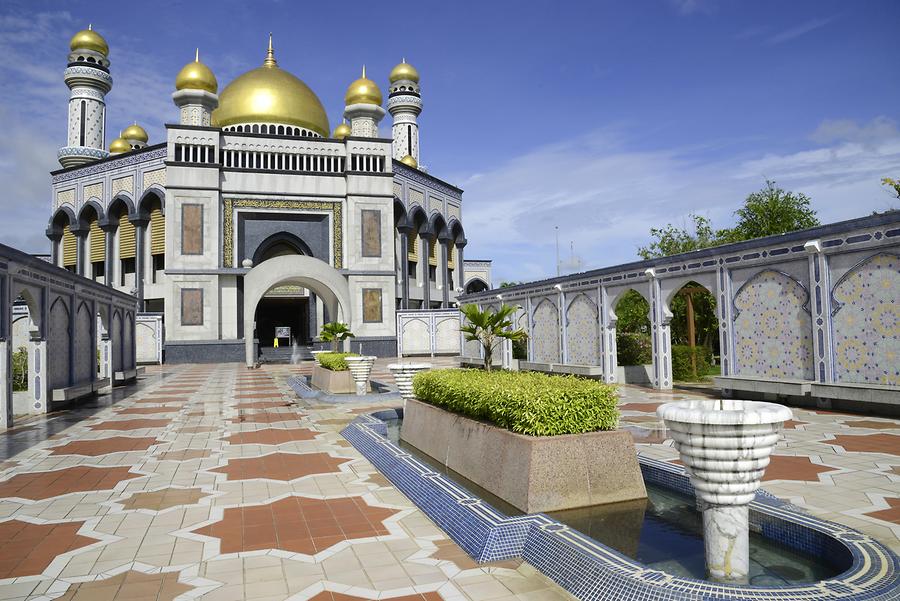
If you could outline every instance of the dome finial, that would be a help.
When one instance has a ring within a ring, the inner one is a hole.
[[[199,48],[196,48],[195,55],[195,62],[199,62]]]
[[[362,78],[366,78],[366,68],[365,64],[363,64],[362,69]]]
[[[263,65],[269,67],[273,67],[277,66],[277,62],[274,56],[274,53],[272,39],[272,34],[270,31],[269,37],[267,53]]]
[[[92,31],[92,24],[89,24],[88,29],[90,31]]]

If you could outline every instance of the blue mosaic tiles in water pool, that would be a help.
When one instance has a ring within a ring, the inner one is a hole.
[[[840,565],[849,554],[851,567],[837,577],[812,584],[777,587],[727,585],[675,576],[643,565],[542,514],[508,517],[387,440],[387,427],[383,420],[397,418],[397,412],[388,411],[360,417],[342,431],[343,436],[478,562],[487,562],[513,558],[522,558],[581,600],[626,599],[640,601],[711,600],[746,599],[756,601],[783,601],[856,600],[879,601],[900,600],[900,559],[877,541],[849,528],[810,516],[761,490],[750,508],[751,527],[789,547]],[[645,480],[693,496],[691,484],[682,467],[639,456]]]

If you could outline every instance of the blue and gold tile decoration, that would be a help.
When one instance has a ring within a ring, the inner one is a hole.
[[[387,426],[382,420],[398,417],[394,409],[360,416],[340,433],[476,561],[485,562],[522,558],[579,599],[587,601],[610,599],[639,601],[714,600],[787,601],[853,600],[879,601],[900,600],[900,558],[878,542],[852,528],[815,518],[761,490],[749,507],[751,528],[785,545],[839,565],[845,563],[852,566],[837,577],[811,584],[779,587],[729,585],[675,576],[643,565],[542,514],[508,517],[418,460],[387,439]],[[638,455],[645,480],[693,496],[690,482],[682,467]]]

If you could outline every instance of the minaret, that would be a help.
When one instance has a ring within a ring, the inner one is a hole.
[[[105,131],[106,111],[105,96],[111,89],[113,81],[109,71],[108,43],[89,26],[86,30],[79,31],[71,39],[67,67],[63,78],[70,91],[68,118],[67,144],[58,150],[58,159],[63,167],[73,167],[104,158],[109,155],[105,148]]]
[[[390,86],[387,107],[393,118],[392,133],[393,144],[392,148],[394,160],[401,160],[408,156],[413,158],[417,165],[419,161],[419,133],[417,119],[422,109],[422,103],[420,95],[419,72],[404,60],[392,69],[389,76]]]
[[[176,77],[176,91],[172,96],[174,103],[180,108],[180,124],[184,125],[205,126],[211,126],[211,112],[218,106],[217,81],[212,71],[206,65],[199,61],[199,49],[197,49],[194,60],[183,67]],[[271,35],[270,37],[270,52],[271,50]]]
[[[351,136],[374,138],[378,137],[378,124],[385,115],[385,110],[381,107],[382,95],[380,90],[375,82],[367,78],[364,65],[362,71],[362,76],[350,85],[345,96],[345,108],[344,115],[350,122]]]

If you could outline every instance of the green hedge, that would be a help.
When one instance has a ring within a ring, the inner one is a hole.
[[[344,371],[348,370],[348,365],[344,359],[349,356],[359,356],[355,353],[338,353],[331,352],[327,353],[320,353],[318,356],[318,361],[323,368],[333,371]]]
[[[616,336],[617,352],[617,363],[620,365],[643,365],[650,364],[652,360],[651,339],[649,334],[622,332],[617,332]]]
[[[697,346],[693,349],[696,356],[696,361],[697,371],[695,374],[692,368],[691,355],[691,347],[688,345],[672,345],[672,370],[674,379],[684,381],[696,381],[702,379],[704,375],[708,372],[712,364],[712,354],[709,348],[701,346]]]
[[[615,387],[595,380],[582,379],[572,376],[550,375],[534,372],[522,372],[445,369],[418,373],[414,380],[414,394],[422,401],[523,434],[538,436],[569,434],[615,429],[618,425],[617,394]]]

